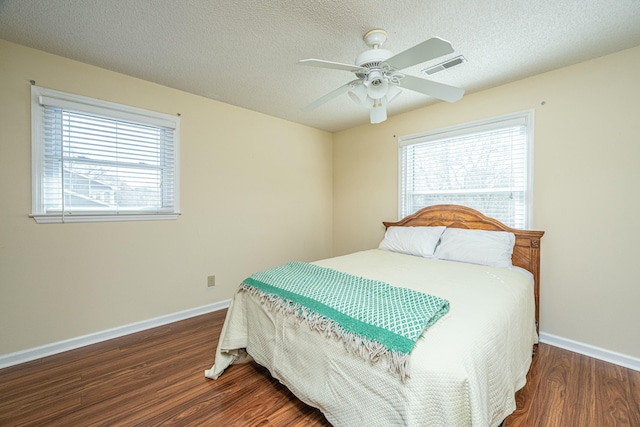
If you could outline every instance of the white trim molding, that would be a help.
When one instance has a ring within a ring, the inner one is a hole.
[[[228,308],[231,300],[229,299],[215,303],[161,316],[106,330],[49,344],[4,355],[0,355],[0,369],[71,350],[100,342],[134,333],[216,311],[223,309]]]
[[[591,357],[627,368],[640,371],[640,358],[635,357],[619,353],[569,339],[542,332],[540,334],[540,342]]]
[[[61,223],[82,222],[96,222],[119,221],[129,221],[140,220],[144,221],[159,220],[176,220],[181,214],[177,212],[175,213],[141,214],[119,214],[103,215],[99,214],[89,215],[68,215],[64,216],[60,214],[29,214],[38,224]]]

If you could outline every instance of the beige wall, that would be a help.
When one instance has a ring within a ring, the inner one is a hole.
[[[2,355],[228,299],[242,279],[255,271],[296,259],[304,261],[330,257],[332,248],[332,138],[331,134],[24,47],[0,40],[0,351]],[[30,108],[30,83],[32,79],[41,86],[168,113],[181,113],[181,217],[175,221],[62,224],[36,224],[28,215],[31,211]],[[206,289],[206,277],[216,274],[216,288]]]
[[[360,127],[334,134],[334,255],[375,247],[384,235],[381,221],[397,219],[397,137],[527,109],[535,109],[534,162],[534,228],[547,231],[542,241],[541,280],[541,331],[634,357],[640,357],[640,280],[638,270],[640,223],[635,217],[640,209],[640,46],[632,49],[467,96],[455,104],[440,104],[393,117],[380,125]]]

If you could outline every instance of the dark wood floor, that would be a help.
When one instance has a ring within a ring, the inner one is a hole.
[[[211,366],[225,314],[224,310],[0,370],[0,426],[325,426],[329,425],[321,413],[297,400],[287,389],[271,378],[266,370],[254,364],[233,365],[216,381],[206,379],[202,373]],[[505,426],[627,426],[640,427],[640,373],[546,345],[541,344],[529,374],[527,384],[517,395],[518,409],[505,421]]]

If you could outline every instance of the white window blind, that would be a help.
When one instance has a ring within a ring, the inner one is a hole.
[[[471,207],[514,228],[526,228],[531,227],[532,145],[533,110],[407,137],[399,138],[400,162],[400,192],[399,213],[401,217],[411,214],[424,207],[439,204],[457,204]]]
[[[178,154],[179,118],[172,116],[32,86],[33,202],[33,217],[39,222],[93,221],[144,219],[175,219],[178,214]]]

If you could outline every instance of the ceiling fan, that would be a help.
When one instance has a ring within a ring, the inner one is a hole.
[[[302,65],[341,70],[353,72],[357,78],[325,95],[302,109],[302,111],[309,112],[342,94],[348,92],[351,98],[357,103],[369,109],[371,123],[380,123],[387,119],[386,105],[401,93],[401,88],[407,89],[428,95],[432,97],[450,102],[454,102],[462,98],[464,90],[456,87],[405,74],[400,70],[455,52],[450,43],[440,38],[434,37],[423,42],[398,54],[394,55],[390,51],[381,48],[388,36],[387,32],[381,29],[375,29],[366,33],[363,38],[370,49],[361,53],[356,59],[355,65],[316,59],[304,59],[297,62]]]

